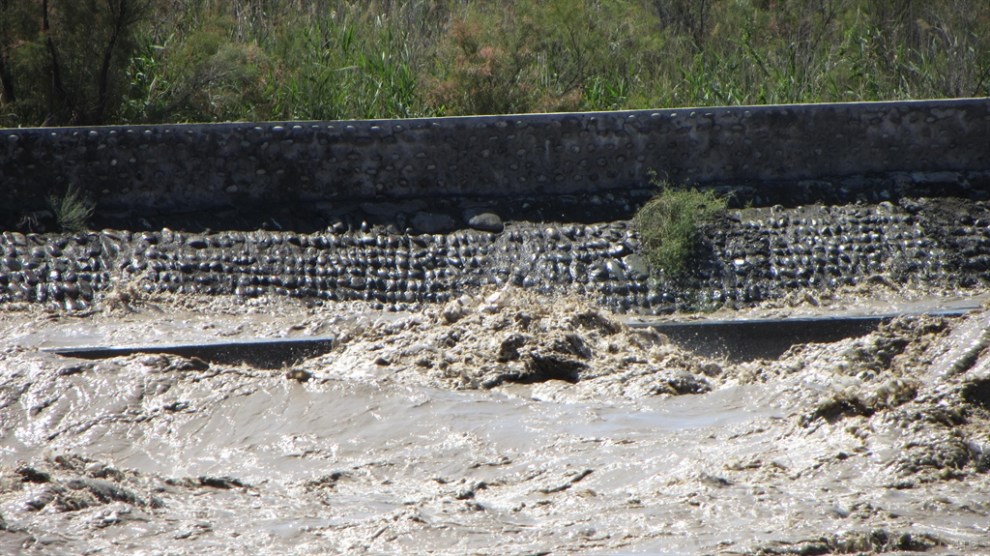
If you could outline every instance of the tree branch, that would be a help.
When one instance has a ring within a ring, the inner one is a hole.
[[[103,58],[98,77],[98,94],[96,108],[93,115],[94,123],[102,123],[105,117],[110,100],[110,72],[113,56],[120,36],[126,23],[127,14],[127,0],[106,0],[107,9],[112,20],[112,32],[103,53]]]
[[[55,118],[55,123],[63,123],[62,118],[57,114],[56,103],[62,104],[70,111],[70,120],[75,118],[71,100],[67,97],[62,79],[58,53],[54,42],[49,19],[49,0],[42,0],[42,32],[45,37],[46,45],[49,55],[51,82],[49,100],[49,119]]]
[[[0,0],[0,103],[12,103],[16,101],[15,87],[8,60],[9,54],[8,49],[9,49],[7,33],[10,30],[6,28],[9,23],[9,14],[7,13],[9,8],[9,0]]]

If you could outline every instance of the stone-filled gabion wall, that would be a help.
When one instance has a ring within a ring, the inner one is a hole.
[[[281,232],[225,232],[197,235],[169,231],[141,232],[111,231],[71,235],[42,235],[5,232],[0,237],[0,302],[37,301],[81,310],[112,289],[185,293],[289,296],[317,300],[366,300],[386,309],[404,309],[423,303],[444,301],[482,284],[513,284],[547,292],[586,295],[619,312],[663,313],[678,308],[708,307],[727,303],[744,305],[802,290],[826,291],[874,279],[899,284],[939,284],[945,287],[985,285],[990,277],[990,211],[986,202],[951,199],[914,201],[906,199],[897,205],[775,208],[734,211],[711,234],[694,287],[685,288],[648,279],[638,254],[638,239],[627,223],[514,225],[497,234],[467,230],[441,236],[355,232],[304,234]]]
[[[673,182],[709,185],[755,185],[761,188],[803,180],[891,173],[990,172],[990,99],[713,108],[370,121],[102,127],[92,128],[10,129],[0,131],[0,218],[8,223],[44,206],[49,195],[60,195],[73,185],[91,194],[102,211],[129,211],[136,218],[149,213],[349,199],[395,200],[409,197],[538,195],[617,190],[648,184],[652,172]]]

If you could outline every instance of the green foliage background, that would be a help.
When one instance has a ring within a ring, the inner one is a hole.
[[[306,119],[380,118],[569,110],[600,110],[688,106],[990,96],[990,2],[979,0],[515,0],[372,0],[0,0],[0,126]]]

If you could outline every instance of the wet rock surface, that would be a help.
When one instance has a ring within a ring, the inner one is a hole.
[[[364,226],[307,234],[273,231],[190,233],[168,230],[138,232],[108,230],[70,235],[3,233],[0,238],[0,302],[37,302],[83,310],[101,299],[126,304],[129,293],[232,294],[247,298],[271,294],[323,301],[367,301],[375,308],[403,310],[430,303],[444,303],[476,287],[514,285],[542,293],[566,293],[590,297],[615,312],[662,314],[677,310],[748,306],[803,291],[826,292],[868,282],[965,288],[986,285],[990,269],[990,209],[986,202],[952,198],[901,199],[897,204],[757,208],[732,211],[708,233],[693,277],[673,283],[650,275],[639,254],[638,236],[629,223],[501,223],[503,232],[460,229],[443,234],[453,220],[421,211],[412,223],[437,233],[403,233]],[[494,221],[475,227],[497,229]]]

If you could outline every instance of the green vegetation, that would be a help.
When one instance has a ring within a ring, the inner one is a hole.
[[[54,196],[49,197],[48,202],[59,228],[65,232],[78,232],[88,229],[88,223],[93,214],[95,208],[93,202],[89,199],[74,186],[70,186],[62,197]]]
[[[697,255],[704,228],[726,212],[727,199],[710,190],[701,191],[691,188],[676,188],[660,183],[661,191],[637,212],[634,222],[639,232],[643,248],[643,254],[654,273],[676,280],[685,277]]]
[[[568,110],[626,109],[686,106],[990,96],[990,3],[985,0],[632,0],[518,0],[497,3],[480,0],[377,0],[370,2],[321,0],[0,0],[0,126],[73,125],[194,121],[372,118]]]

